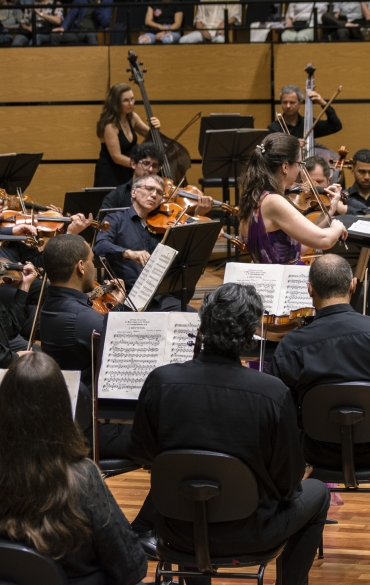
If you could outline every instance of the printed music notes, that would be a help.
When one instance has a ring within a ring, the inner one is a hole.
[[[108,316],[101,366],[98,384],[100,398],[136,399],[148,374],[158,366],[170,363],[178,363],[193,359],[193,338],[196,334],[199,324],[199,316],[195,313],[133,313],[111,312]]]
[[[227,263],[225,272],[224,283],[231,282],[235,282],[241,284],[250,284],[254,285],[257,291],[261,296],[263,300],[265,310],[274,315],[286,315],[291,311],[297,309],[312,306],[312,300],[308,294],[307,287],[309,267],[301,265],[269,265],[255,264]]]

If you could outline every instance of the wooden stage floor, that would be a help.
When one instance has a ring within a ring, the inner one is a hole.
[[[324,533],[324,552],[325,558],[321,560],[316,559],[310,573],[309,585],[335,585],[339,584],[354,585],[364,585],[370,582],[370,493],[355,494],[342,494],[344,505],[331,507],[329,517],[338,520],[338,525],[326,525]],[[133,520],[138,512],[148,492],[150,477],[147,471],[140,470],[109,479],[107,483],[120,506],[129,521]],[[273,585],[275,581],[275,572],[274,565],[270,564],[265,574],[265,585]],[[155,562],[149,562],[149,568],[146,581],[154,581]],[[217,584],[226,585],[237,582],[218,579]],[[257,581],[247,581],[253,584]]]

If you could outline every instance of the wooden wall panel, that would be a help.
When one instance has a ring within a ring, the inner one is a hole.
[[[369,51],[368,43],[347,43],[313,44],[306,44],[280,44],[274,46],[275,82],[276,91],[275,96],[278,100],[281,87],[288,84],[296,84],[304,91],[306,76],[304,69],[309,61],[317,68],[315,74],[316,90],[326,98],[330,98],[340,84],[343,88],[339,98],[344,99],[368,99],[370,95],[370,79],[366,72],[366,65]]]
[[[342,122],[343,127],[341,131],[335,134],[317,140],[336,151],[344,144],[349,151],[349,157],[353,156],[356,151],[362,148],[370,149],[370,140],[368,126],[367,122],[370,118],[370,104],[336,104],[335,109]]]
[[[87,164],[51,164],[49,165],[40,165],[37,170],[31,184],[27,190],[27,194],[36,202],[45,205],[52,203],[61,207],[63,206],[64,196],[67,191],[77,191],[87,187],[93,186],[94,173],[95,165]]]
[[[0,152],[44,152],[44,158],[53,160],[62,159],[92,159],[98,157],[100,149],[100,142],[95,133],[96,124],[101,112],[101,106],[76,105],[72,106],[59,106],[38,106],[0,107],[0,126],[2,130],[0,134]]]
[[[231,45],[162,46],[110,47],[110,81],[111,85],[121,82],[129,82],[130,73],[126,73],[128,49],[133,49],[148,70],[145,76],[145,83],[149,99],[156,100],[264,99],[270,98],[270,82],[269,78],[270,62],[270,45]]]
[[[108,81],[108,47],[103,46],[91,47],[84,47],[68,47],[2,48],[0,62],[1,102],[93,101],[105,99]]]

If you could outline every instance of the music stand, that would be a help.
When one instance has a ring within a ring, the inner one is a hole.
[[[21,154],[12,153],[8,154],[0,155],[0,187],[4,189],[9,195],[17,195],[17,188],[20,188],[23,192],[29,186],[36,171],[43,156],[43,153],[35,154]]]
[[[176,293],[181,292],[181,310],[186,312],[187,308],[187,294],[188,290],[194,290],[199,279],[206,267],[216,241],[220,232],[221,225],[219,221],[205,221],[178,225],[168,229],[162,242],[163,243],[178,251],[178,253],[168,270],[163,280],[155,294]]]
[[[241,115],[238,113],[211,113],[210,116],[205,116],[201,118],[200,130],[198,148],[200,154],[203,158],[204,153],[205,133],[209,130],[217,130],[236,129],[247,128],[254,129],[254,117],[251,115]]]
[[[67,192],[65,195],[63,210],[63,215],[74,215],[78,213],[83,213],[87,219],[90,213],[92,213],[94,218],[98,215],[100,209],[103,201],[108,192],[110,192],[115,188],[108,190],[103,188],[101,189],[92,189],[74,192]],[[93,241],[95,232],[92,227],[88,227],[79,234],[91,245]]]

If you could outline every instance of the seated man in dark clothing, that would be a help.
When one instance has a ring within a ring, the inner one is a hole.
[[[110,23],[112,12],[112,8],[103,4],[109,4],[110,0],[73,0],[72,6],[63,22],[63,26],[53,29],[49,39],[52,46],[57,46],[61,44],[70,45],[82,45],[80,44],[94,45],[98,45],[96,29],[108,27]],[[91,4],[87,7],[80,7],[84,4]]]
[[[360,205],[362,209],[361,214],[363,215],[369,213],[370,201],[370,150],[366,149],[360,149],[353,156],[354,164],[352,170],[355,181],[353,185],[348,189],[349,197],[347,201],[349,210],[348,213],[356,214],[360,213],[357,210]]]
[[[200,332],[203,349],[195,359],[179,364],[171,364],[157,368],[148,376],[141,391],[133,426],[129,454],[136,461],[151,463],[159,452],[177,449],[196,449],[222,452],[240,458],[252,468],[258,484],[259,502],[257,509],[250,517],[234,522],[216,523],[209,526],[210,553],[216,555],[263,551],[288,538],[288,543],[282,555],[284,585],[305,585],[320,540],[329,504],[329,493],[324,483],[311,479],[302,481],[305,465],[293,401],[288,388],[277,379],[242,366],[239,357],[247,351],[263,314],[262,302],[254,287],[230,283],[222,285],[204,299],[200,312]],[[156,511],[154,518],[157,533],[174,548],[191,551],[193,547],[193,527],[191,523],[180,522],[163,517]]]
[[[40,330],[42,350],[55,359],[62,370],[81,370],[81,381],[91,390],[91,337],[94,330],[98,333],[102,333],[104,317],[92,308],[87,293],[92,291],[94,286],[94,268],[92,251],[82,237],[77,235],[62,235],[48,240],[44,252],[44,264],[50,283],[40,317]],[[106,423],[99,426],[99,444],[101,457],[122,457],[125,451],[130,425]],[[118,291],[113,293],[119,302],[123,301],[123,295]],[[91,440],[92,428],[84,432],[88,439]],[[123,307],[119,304],[117,310]]]
[[[349,303],[356,286],[349,263],[340,256],[328,254],[317,259],[310,268],[308,289],[317,312],[313,322],[307,326],[297,328],[286,335],[276,349],[271,366],[271,373],[282,380],[290,389],[299,410],[305,393],[316,385],[357,381],[370,381],[370,317],[356,313]],[[309,463],[341,467],[341,454],[340,445],[319,442],[304,436],[304,448],[306,459]],[[368,465],[370,461],[370,444],[360,444],[355,446],[355,460],[358,467]]]

